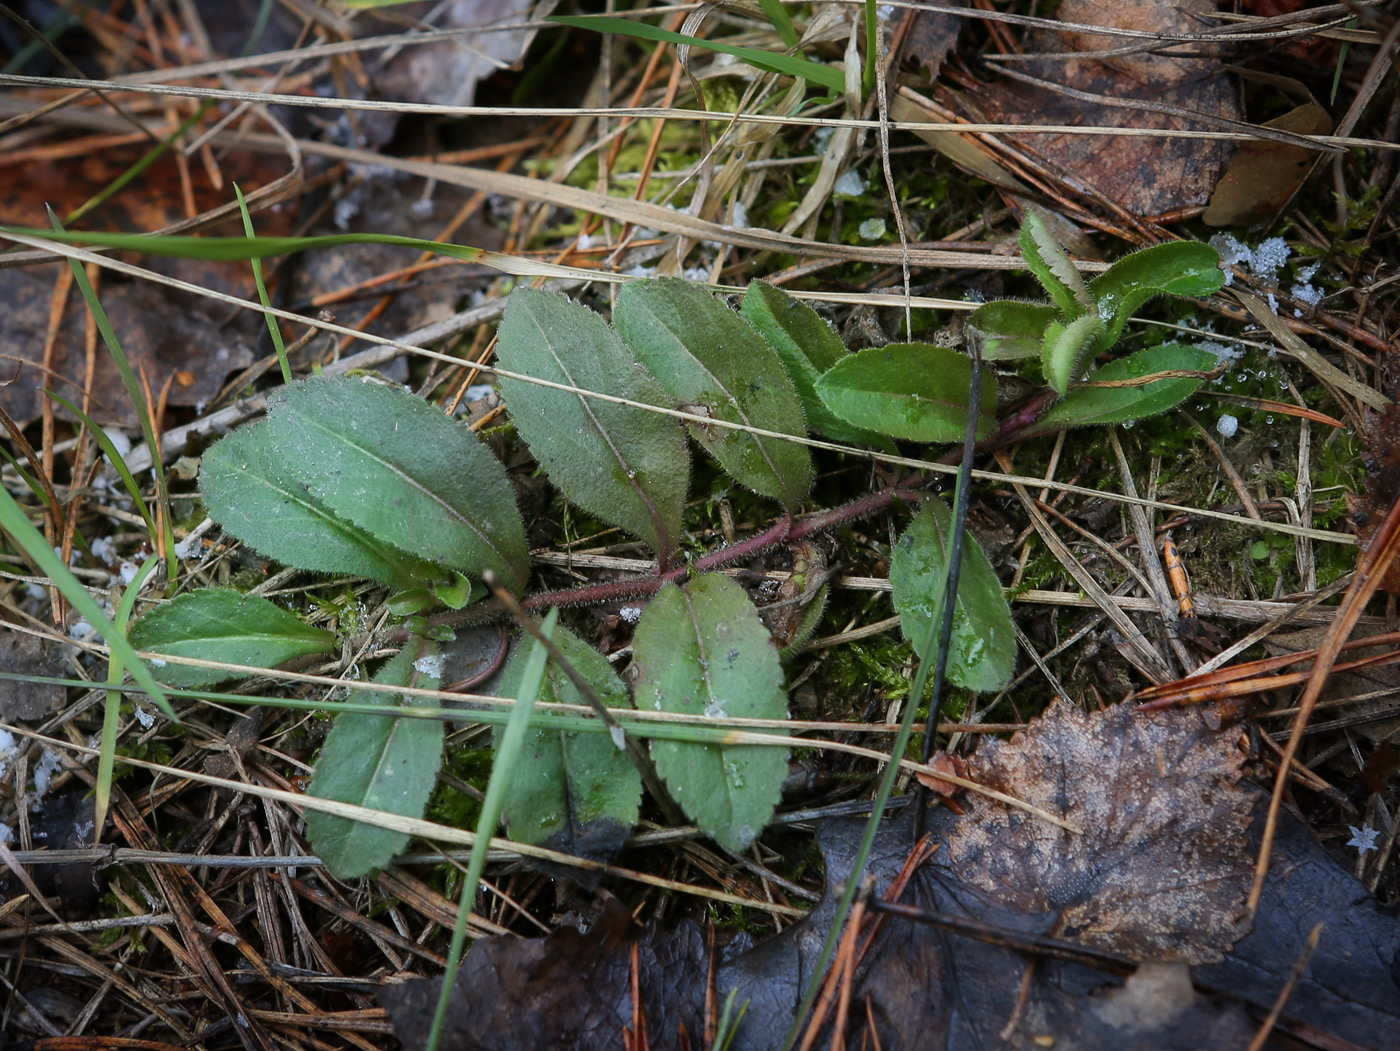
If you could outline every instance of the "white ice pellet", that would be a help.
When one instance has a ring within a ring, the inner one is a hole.
[[[1217,432],[1223,437],[1228,439],[1234,436],[1238,429],[1238,419],[1232,415],[1227,414],[1221,416],[1218,420],[1216,426]]]
[[[864,193],[867,187],[866,181],[862,177],[855,169],[847,169],[836,181],[832,189],[833,196],[847,198],[858,198]]]
[[[619,611],[620,617],[626,622],[630,624],[636,624],[642,615],[642,609],[638,607],[624,606]]]
[[[440,679],[442,674],[444,659],[441,654],[430,654],[416,659],[413,666],[419,673],[433,679]]]
[[[121,561],[119,568],[119,575],[123,585],[130,585],[140,570],[136,563],[129,561]]]

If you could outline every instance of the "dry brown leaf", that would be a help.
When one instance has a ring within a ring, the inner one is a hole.
[[[1085,830],[1082,837],[974,795],[947,846],[947,857],[963,881],[995,895],[1008,909],[1059,914],[1058,933],[1095,947],[1142,959],[1167,959],[1196,963],[1218,961],[1239,936],[1235,927],[1253,871],[1246,835],[1255,796],[1239,783],[1244,758],[1230,735],[1210,730],[1197,710],[1137,715],[1123,705],[1087,715],[1058,700],[1032,726],[1009,741],[983,745],[970,763],[973,779],[1059,814]]]
[[[1245,142],[1234,157],[1217,185],[1202,219],[1209,226],[1249,225],[1272,218],[1284,207],[1310,171],[1318,152],[1270,139]],[[1307,135],[1328,134],[1333,127],[1330,115],[1319,103],[1310,102],[1265,123],[1266,127]]]
[[[1154,104],[1166,104],[1217,117],[1240,119],[1240,108],[1235,90],[1215,58],[1142,52],[1103,59],[1076,58],[1018,63],[1016,69],[1076,90],[1142,104],[1140,108],[1116,108],[1074,98],[1040,86],[1002,80],[975,95],[975,102],[992,119],[1006,122],[1135,128],[1202,129],[1202,123],[1153,111]],[[1205,204],[1233,147],[1224,142],[1160,136],[1138,137],[1067,134],[1011,136],[1111,200],[1140,215],[1157,215],[1188,206]],[[1200,32],[1201,18],[1216,10],[1210,0],[1156,0],[1127,4],[1085,0],[1066,0],[1056,11],[1061,21],[1158,32]],[[1030,47],[1042,51],[1083,51],[1121,48],[1127,40],[1088,33],[1035,34]]]

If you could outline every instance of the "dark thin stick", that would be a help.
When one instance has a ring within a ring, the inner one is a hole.
[[[924,730],[923,761],[927,766],[934,748],[957,601],[969,502],[972,465],[977,444],[982,382],[980,341],[970,328],[967,341],[971,364],[968,417],[956,489],[951,542],[948,549],[948,568],[943,594],[944,607],[933,677],[932,693],[927,721]],[[925,789],[921,782],[916,794],[914,837],[916,842],[922,837]],[[917,705],[919,698],[910,696],[909,704]]]
[[[626,732],[625,728],[613,717],[607,706],[594,688],[551,639],[546,636],[517,600],[501,583],[497,575],[488,570],[482,576],[496,598],[524,630],[543,646],[549,656],[591,706],[598,717],[608,728],[614,739],[621,735],[623,747],[668,821],[674,824],[683,823],[684,816],[663,785],[648,755],[638,740]]]

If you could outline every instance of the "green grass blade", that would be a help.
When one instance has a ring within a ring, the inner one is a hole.
[[[107,680],[109,688],[106,693],[104,704],[104,715],[99,752],[99,761],[95,787],[94,847],[100,841],[110,803],[117,733],[120,719],[121,687],[124,675],[124,666],[121,658],[115,655],[110,656]],[[159,557],[153,556],[145,560],[124,592],[115,613],[114,623],[119,632],[125,633],[136,601],[146,580],[159,564]]]
[[[113,359],[138,418],[145,441],[152,455],[157,504],[160,511],[161,535],[151,537],[167,558],[168,580],[172,587],[178,575],[178,560],[174,552],[174,539],[168,492],[163,469],[159,461],[152,413],[137,378],[95,291],[78,261],[69,259],[70,265],[76,282]],[[56,233],[64,233],[57,216],[49,211]]]
[[[799,47],[800,39],[792,20],[781,0],[760,0],[763,12],[780,36],[785,46],[789,49],[795,49]]]
[[[467,919],[474,904],[490,846],[490,839],[498,825],[505,800],[506,789],[513,781],[515,764],[524,746],[532,708],[543,682],[548,656],[544,646],[535,640],[524,671],[517,700],[497,747],[492,771],[487,787],[459,903],[459,911],[444,973],[442,987],[425,1051],[438,1051],[440,1039],[465,943]],[[558,608],[550,611],[540,627],[544,635],[549,638],[558,619]]]
[[[153,543],[156,539],[157,527],[138,485],[118,449],[104,430],[72,402],[50,390],[44,389],[44,393],[74,414],[93,436],[116,470],[133,502],[145,521]]]
[[[112,659],[120,660],[152,700],[172,721],[179,721],[163,689],[138,657],[126,638],[107,617],[99,604],[58,556],[7,491],[0,487],[0,528],[10,535],[49,578],[75,609],[106,638]]]
[[[0,226],[0,238],[9,233],[43,238],[69,244],[106,247],[167,257],[197,259],[209,261],[237,261],[281,255],[325,247],[335,247],[351,244],[382,244],[403,246],[436,253],[469,262],[496,260],[489,265],[510,266],[510,257],[473,247],[389,234],[351,234],[304,237],[201,237],[180,235],[130,234],[59,230],[53,231],[34,228]],[[516,270],[527,273],[516,260]]]
[[[265,316],[268,329],[277,354],[284,384],[289,384],[293,381],[284,343],[275,316],[268,312]],[[266,308],[271,306],[265,283],[260,259],[252,258],[251,265],[260,302]],[[235,182],[234,189],[238,202],[246,234],[249,239],[255,238],[253,223],[241,190]]]
[[[839,95],[845,88],[844,73],[831,67],[797,56],[791,56],[701,39],[626,19],[605,17],[551,16],[546,21],[575,28],[660,42],[686,44],[728,54],[764,71],[803,79],[822,86]]]

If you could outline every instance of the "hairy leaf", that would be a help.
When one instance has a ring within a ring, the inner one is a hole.
[[[1041,353],[1046,329],[1061,317],[1059,310],[1050,304],[1002,300],[985,303],[966,318],[966,325],[980,331],[983,336],[983,356],[986,360],[997,361],[1039,357]]]
[[[1180,377],[1157,380],[1136,386],[1108,387],[1081,386],[1073,388],[1027,431],[1028,435],[1093,424],[1123,423],[1148,417],[1172,409],[1196,391],[1203,381],[1199,378]],[[1088,377],[1087,384],[1141,379],[1156,373],[1179,370],[1210,371],[1218,362],[1216,356],[1203,349],[1176,343],[1169,343],[1141,351],[1103,366]]]
[[[632,406],[611,403],[562,390],[502,377],[500,384],[517,428],[540,464],[564,495],[594,516],[638,535],[651,546],[665,565],[679,541],[690,466],[683,428],[675,418]],[[511,294],[498,334],[497,356],[503,368],[553,382],[668,408],[673,407],[659,384],[639,363],[628,346],[598,314],[558,293],[521,287]]]
[[[1100,350],[1108,349],[1118,341],[1126,321],[1146,302],[1158,295],[1204,296],[1220,290],[1224,279],[1218,251],[1203,242],[1182,241],[1157,245],[1133,253],[1119,260],[1090,283],[1090,288],[1097,301],[1099,313],[1107,327],[1099,346]]]
[[[151,610],[134,625],[127,638],[136,648],[165,655],[272,668],[294,658],[334,650],[336,641],[332,633],[307,625],[301,619],[264,598],[223,588],[204,588],[180,596]],[[147,660],[157,678],[175,687],[200,687],[238,678],[247,678],[248,673]]]
[[[638,677],[635,688],[638,707],[684,714],[701,723],[707,718],[736,717],[782,719],[787,709],[778,651],[741,586],[720,575],[708,573],[681,587],[669,583],[648,606],[638,625],[633,642]],[[658,773],[687,815],[724,847],[735,852],[745,849],[770,820],[787,773],[787,753],[781,748],[750,745],[730,746],[655,740],[651,748]]]
[[[550,729],[548,723],[559,716],[537,712],[509,784],[504,816],[512,840],[545,845],[572,854],[604,861],[617,851],[638,819],[641,791],[641,777],[629,757],[599,725],[600,733]],[[551,638],[571,664],[587,680],[609,708],[631,708],[628,692],[607,659],[562,626],[556,626]],[[579,705],[588,704],[563,671],[551,660],[537,702]],[[497,692],[500,696],[516,696],[530,649],[522,645],[504,670]],[[495,738],[498,743],[505,728],[496,727]]]
[[[440,720],[344,713],[338,715],[321,751],[309,789],[310,795],[420,819],[435,785],[442,753],[445,726]],[[407,834],[308,809],[307,830],[312,847],[338,879],[359,877],[387,865],[410,840]],[[374,681],[384,687],[438,687],[436,644],[412,636],[404,648],[381,669]],[[355,702],[393,707],[413,702],[401,694],[390,691],[356,691]]]
[[[1080,272],[1035,207],[1026,207],[1019,242],[1023,258],[1034,275],[1045,288],[1066,319],[1071,320],[1095,310],[1094,299]]]
[[[418,557],[474,576],[492,568],[515,589],[522,589],[528,574],[528,555],[521,517],[503,467],[469,429],[408,392],[356,377],[319,377],[276,390],[269,398],[268,417],[258,432],[271,448],[280,450],[294,479],[329,510],[376,537]]]
[[[1046,330],[1042,354],[1042,371],[1047,384],[1059,394],[1064,395],[1069,385],[1081,372],[1085,358],[1097,347],[1104,331],[1104,324],[1097,314],[1087,314],[1066,325],[1053,321]]]
[[[297,454],[268,441],[264,423],[240,429],[217,442],[202,457],[199,476],[201,496],[210,514],[226,531],[266,557],[300,569],[366,577],[397,588],[406,588],[442,575],[441,569],[414,557],[336,515],[307,493],[290,468],[289,458]]]
[[[714,419],[805,438],[806,428],[798,395],[775,351],[753,329],[702,286],[678,278],[628,283],[619,293],[613,321],[618,331],[680,409]],[[796,510],[802,504],[813,481],[809,451],[801,444],[724,427],[690,423],[691,436],[737,481]]]
[[[982,692],[999,690],[1009,682],[1014,669],[1017,643],[1009,609],[993,567],[971,534],[965,536],[947,671],[948,679],[962,687]],[[899,540],[892,554],[889,573],[895,609],[900,613],[902,634],[918,648],[927,640],[930,621],[941,622],[953,524],[951,511],[940,499],[930,496]],[[921,659],[933,660],[932,652],[919,652]]]
[[[815,390],[820,375],[846,357],[848,352],[839,335],[808,305],[773,286],[762,282],[751,282],[741,303],[740,314],[775,350],[797,389],[810,429],[832,440],[887,447],[888,440],[877,432],[853,426],[829,410]]]
[[[929,344],[909,343],[873,348],[849,355],[819,379],[816,390],[830,409],[850,423],[876,430],[898,439],[931,442],[962,441],[966,431],[971,379],[971,360],[954,349]],[[978,432],[981,437],[990,434],[995,424],[996,382],[989,370],[983,370]]]

